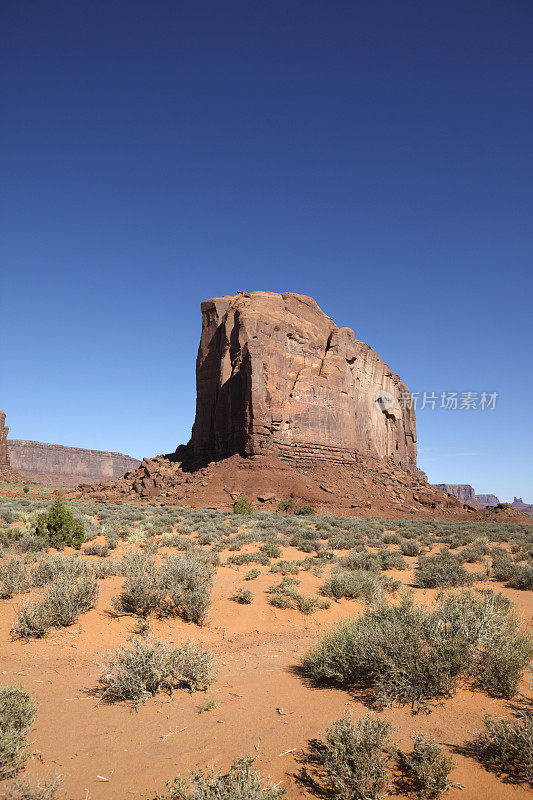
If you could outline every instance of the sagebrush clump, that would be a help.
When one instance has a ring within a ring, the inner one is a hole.
[[[200,770],[191,773],[188,779],[176,778],[173,782],[167,783],[168,794],[161,800],[280,800],[286,797],[284,790],[274,788],[259,775],[254,766],[254,759],[250,756],[238,759],[234,762],[226,774],[219,773],[213,771],[207,772]]]
[[[364,612],[359,618],[344,620],[324,635],[318,645],[304,657],[303,666],[306,672],[316,680],[329,681],[371,692],[375,701],[385,706],[410,703],[415,709],[428,708],[432,699],[452,694],[462,679],[497,696],[512,697],[516,692],[524,670],[530,663],[532,651],[531,639],[521,631],[516,615],[497,594],[464,592],[442,598],[431,609],[416,605],[410,596],[403,595],[396,606],[384,602]]]
[[[487,769],[506,776],[508,780],[518,783],[525,782],[533,784],[533,712],[529,711],[520,715],[515,720],[495,717],[489,715],[485,715],[485,729],[478,733],[470,748],[476,757]]]
[[[117,649],[102,668],[100,682],[104,689],[100,699],[127,701],[135,707],[145,702],[151,696],[161,691],[171,694],[174,688],[182,686],[194,691],[207,688],[214,681],[212,664],[213,658],[211,653],[198,647],[191,641],[179,647],[172,647],[151,638],[137,637],[132,636],[129,640],[132,644]]]
[[[0,780],[11,777],[17,773],[24,765],[27,756],[26,747],[26,739],[32,725],[36,711],[36,706],[34,702],[26,692],[20,688],[15,686],[0,687]]]
[[[443,753],[442,749],[431,737],[427,737],[422,734],[415,734],[414,739],[414,746],[411,754],[398,750],[398,760],[400,768],[403,772],[410,787],[417,797],[430,799],[439,797],[442,793],[452,788],[454,784],[449,781],[449,776],[454,766],[454,761]]]
[[[391,760],[390,723],[372,715],[367,715],[354,724],[349,714],[334,722],[325,735],[325,741],[311,741],[311,750],[316,761],[321,765],[323,772],[323,782],[330,795],[337,800],[378,800],[385,796],[390,785],[390,778],[388,767]]]

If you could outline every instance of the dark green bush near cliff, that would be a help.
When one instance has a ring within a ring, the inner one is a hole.
[[[73,516],[58,496],[47,514],[40,514],[37,521],[36,535],[42,537],[48,541],[49,545],[57,549],[61,549],[66,546],[72,546],[79,550],[84,541],[84,528],[82,523],[75,520]]]
[[[251,515],[253,512],[253,507],[251,503],[246,495],[242,495],[233,505],[233,513],[237,515]]]

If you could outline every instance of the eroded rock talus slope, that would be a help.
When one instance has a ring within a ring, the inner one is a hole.
[[[311,298],[300,294],[257,291],[212,299],[202,303],[202,332],[197,361],[197,396],[196,415],[189,450],[197,462],[219,460],[236,454],[247,455],[273,454],[300,466],[319,461],[331,463],[353,463],[360,455],[389,459],[409,472],[416,470],[416,425],[414,412],[405,401],[408,389],[371,347],[357,339],[351,329],[338,327]]]

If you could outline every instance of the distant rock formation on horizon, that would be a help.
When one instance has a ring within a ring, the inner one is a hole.
[[[464,503],[473,507],[482,508],[496,507],[503,504],[495,494],[476,494],[474,488],[468,484],[434,484],[435,488],[441,489]],[[527,504],[520,498],[514,497],[513,503],[509,504],[504,504],[533,517],[533,504]]]
[[[457,498],[460,502],[474,507],[478,507],[474,488],[468,484],[448,484],[443,483],[439,484],[432,484],[437,488]]]
[[[514,498],[512,505],[516,510],[520,511],[529,515],[529,516],[533,516],[533,504],[529,504],[523,501],[523,499],[515,497]]]
[[[338,327],[309,296],[289,292],[254,291],[207,300],[202,303],[202,331],[197,360],[197,397],[195,422],[188,447],[195,461],[206,463],[235,455],[276,455],[298,467],[318,462],[352,464],[361,456],[388,459],[412,474],[416,469],[416,425],[414,409],[409,408],[407,387],[370,346],[358,340],[351,329]]]
[[[139,467],[140,461],[122,453],[84,449],[81,448],[23,440],[8,440],[7,447],[12,466],[26,479],[33,482],[50,484],[60,486],[74,486],[82,482],[92,482],[118,479],[126,472]]]
[[[476,494],[475,497],[478,504],[480,507],[497,506],[500,502],[499,498],[493,494]]]

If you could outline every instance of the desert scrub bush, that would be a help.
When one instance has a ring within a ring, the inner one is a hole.
[[[180,614],[185,620],[201,626],[204,622],[211,604],[211,592],[215,569],[212,563],[205,558],[189,553],[178,558],[173,556],[167,558],[162,568],[162,574],[165,590],[169,593],[172,610]]]
[[[244,580],[248,581],[253,580],[260,576],[261,573],[259,569],[255,568],[254,568],[250,570],[244,575]]]
[[[117,701],[125,701],[136,707],[158,692],[163,691],[171,694],[174,688],[183,686],[193,691],[209,686],[213,682],[212,667],[212,653],[199,648],[192,642],[186,643],[180,647],[174,648],[151,638],[142,638],[130,637],[131,646],[119,647],[101,668],[100,683],[104,688],[100,700]]]
[[[316,510],[312,505],[303,504],[294,508],[294,514],[297,516],[311,516],[316,514]]]
[[[492,567],[492,576],[494,580],[506,583],[509,587],[524,590],[529,589],[533,589],[533,566],[528,564],[522,565],[518,564],[508,557],[498,557],[494,559]]]
[[[177,778],[172,782],[167,783],[168,794],[160,800],[280,800],[286,797],[284,790],[279,790],[273,787],[261,777],[254,767],[254,759],[250,756],[235,760],[226,774],[217,773],[213,771],[205,772],[201,770],[190,773],[188,779]]]
[[[410,539],[404,539],[399,542],[401,553],[405,556],[410,556],[408,557],[418,556],[420,552],[420,545],[417,541]]]
[[[260,551],[270,558],[278,558],[282,555],[282,551],[280,547],[276,544],[271,542],[268,542],[260,546]]]
[[[447,552],[432,556],[420,556],[415,571],[415,577],[418,585],[424,588],[447,587],[457,587],[471,585],[480,577],[472,574],[465,569],[457,558]]]
[[[48,541],[49,545],[57,549],[61,549],[66,546],[72,546],[79,549],[84,541],[84,528],[82,523],[75,520],[72,514],[63,503],[58,496],[53,503],[48,513],[39,515],[37,522],[36,534],[43,537]]]
[[[386,549],[381,549],[377,554],[380,560],[382,570],[395,569],[403,570],[407,568],[407,563],[400,552]]]
[[[44,537],[32,534],[25,534],[17,541],[15,550],[19,553],[33,553],[40,552],[48,548],[48,542]]]
[[[160,576],[159,571],[154,559],[143,553],[131,553],[123,557],[123,571],[125,578],[123,586],[119,595],[112,599],[113,607],[119,612],[144,616],[161,609],[166,595],[166,591]]]
[[[526,782],[533,785],[533,713],[528,712],[520,714],[516,720],[494,717],[489,715],[485,716],[485,729],[477,734],[473,742],[469,743],[469,749],[486,769],[506,776],[509,781],[517,783]]]
[[[105,558],[109,553],[109,548],[108,544],[101,544],[92,542],[94,543],[87,544],[83,549],[83,553],[86,555],[90,555],[97,556],[101,558]]]
[[[32,565],[30,572],[31,586],[42,587],[61,577],[69,578],[73,580],[83,575],[88,575],[88,567],[84,560],[75,555],[67,557],[44,554],[39,561]]]
[[[320,608],[325,608],[329,607],[329,602],[316,597],[310,596],[306,597],[294,588],[296,581],[284,578],[281,583],[269,589],[269,603],[276,607],[297,609],[307,616]]]
[[[277,508],[278,512],[287,513],[293,512],[295,507],[295,503],[294,498],[288,498],[290,499],[280,501]]]
[[[325,741],[312,741],[310,745],[314,760],[322,766],[324,787],[330,796],[336,800],[379,800],[388,794],[390,779],[388,768],[391,760],[390,723],[372,715],[366,715],[354,725],[349,714],[331,724],[325,735]]]
[[[396,582],[382,577],[373,572],[366,570],[343,571],[334,571],[321,587],[322,594],[336,599],[347,598],[353,599],[362,597],[369,602],[376,602],[381,599],[383,591],[394,591],[400,586]]]
[[[304,657],[303,666],[308,675],[319,681],[329,681],[370,692],[376,703],[385,706],[410,703],[414,709],[428,710],[431,699],[448,696],[455,691],[460,681],[466,681],[494,695],[512,697],[531,658],[531,641],[520,629],[516,615],[498,596],[480,592],[479,598],[468,591],[454,597],[445,597],[431,608],[418,607],[409,596],[403,595],[397,605],[382,604],[366,611],[357,619],[343,621],[326,633],[317,646]]]
[[[29,600],[23,604],[12,626],[12,634],[18,638],[43,637],[53,628],[67,627],[75,622],[80,614],[87,611],[94,606],[98,593],[98,586],[96,580],[85,574],[73,580],[65,577],[59,578],[49,585],[41,598]]]
[[[26,759],[26,738],[34,719],[36,708],[35,703],[25,691],[15,686],[0,687],[0,780],[11,777],[17,773],[23,766]]]
[[[366,550],[366,547],[361,546],[361,548],[353,549],[345,556],[339,557],[338,562],[340,567],[350,570],[361,570],[379,572],[381,569],[381,561],[378,555],[372,553]]]
[[[253,594],[250,590],[240,587],[242,588],[237,588],[235,592],[230,599],[238,603],[243,604],[251,604],[253,600]]]
[[[233,566],[238,566],[257,563],[263,566],[266,566],[270,564],[270,557],[265,553],[239,553],[238,554],[229,556],[226,563]]]
[[[413,735],[414,741],[414,746],[411,754],[398,750],[398,764],[405,777],[405,782],[409,787],[416,797],[429,799],[438,797],[444,792],[456,785],[449,781],[449,776],[455,765],[454,761],[443,753],[442,749],[431,737],[427,737],[422,734]]]
[[[15,594],[25,592],[29,589],[31,584],[29,572],[27,565],[17,559],[13,559],[0,566],[0,599],[9,599]]]
[[[470,650],[470,664],[467,676],[472,684],[493,696],[511,698],[516,694],[525,669],[529,666],[533,653],[533,645],[530,636],[522,630],[516,613],[509,600],[501,595],[490,591],[473,592],[466,590],[443,597],[437,607],[436,612],[453,637],[464,640],[466,648]]]
[[[246,495],[243,495],[237,499],[233,505],[233,513],[237,515],[251,515],[253,512],[253,507],[250,501]]]
[[[54,800],[62,784],[62,775],[56,775],[53,777],[50,776],[40,780],[34,780],[30,778],[18,779],[14,781],[6,787],[2,796],[3,800]]]

